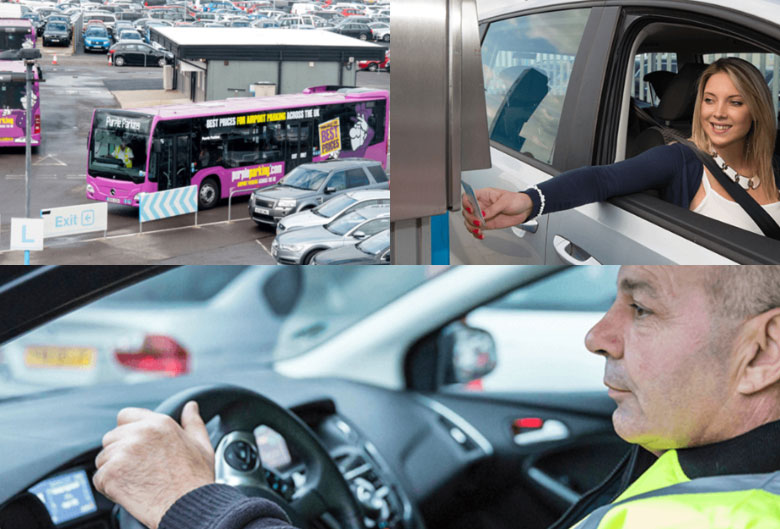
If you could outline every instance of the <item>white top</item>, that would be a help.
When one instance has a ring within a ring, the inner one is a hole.
[[[737,203],[722,196],[711,187],[706,171],[703,175],[703,183],[705,191],[705,197],[701,202],[693,211],[746,230],[762,235],[763,233],[758,226],[741,206]],[[780,202],[776,202],[762,206],[779,225],[780,223]]]

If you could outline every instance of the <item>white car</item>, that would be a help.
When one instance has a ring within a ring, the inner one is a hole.
[[[390,190],[370,189],[351,191],[334,197],[315,208],[302,211],[285,217],[277,223],[276,230],[277,234],[287,231],[325,224],[345,212],[354,210],[367,205],[381,205],[390,203]]]
[[[390,42],[390,25],[383,22],[373,22],[368,24],[371,28],[373,33],[374,39],[378,41]]]
[[[648,72],[669,71],[708,64],[723,56],[740,56],[767,70],[776,70],[780,61],[780,4],[774,0],[753,0],[737,3],[727,0],[615,0],[603,5],[565,0],[480,0],[477,7],[480,20],[481,54],[490,145],[491,169],[464,172],[462,178],[474,188],[495,187],[520,191],[550,179],[561,172],[588,165],[610,164],[630,157],[644,147],[639,131],[645,126],[636,107],[653,110],[654,105],[644,77]],[[524,226],[486,232],[483,240],[474,239],[465,229],[459,213],[450,214],[450,262],[454,264],[549,264],[780,263],[780,243],[675,206],[648,192],[617,198],[539,217]],[[679,104],[670,122],[690,123],[691,105],[683,104],[694,89],[695,78],[673,98]],[[412,21],[417,14],[394,11],[394,16]],[[635,64],[642,65],[642,80],[635,84]],[[772,81],[772,93],[780,93],[780,83]]]

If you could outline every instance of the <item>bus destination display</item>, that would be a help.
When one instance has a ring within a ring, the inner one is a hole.
[[[55,524],[60,524],[97,511],[97,507],[85,470],[79,470],[50,478],[30,488],[29,492],[33,493],[43,502]]]

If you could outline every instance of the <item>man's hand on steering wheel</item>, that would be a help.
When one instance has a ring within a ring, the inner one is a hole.
[[[103,448],[95,459],[97,470],[92,479],[97,490],[113,501],[120,504],[133,516],[150,529],[156,529],[164,514],[175,501],[187,493],[197,488],[214,482],[214,451],[196,402],[190,400],[181,413],[181,426],[173,419],[167,415],[140,408],[123,408],[117,416],[117,427],[105,434],[102,441]]]

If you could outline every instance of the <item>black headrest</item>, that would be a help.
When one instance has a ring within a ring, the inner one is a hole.
[[[650,72],[644,76],[643,80],[649,83],[652,87],[656,95],[659,99],[664,97],[666,91],[671,82],[676,76],[674,72],[662,70]]]
[[[675,121],[688,120],[692,117],[695,103],[697,83],[701,75],[708,65],[696,63],[689,63],[684,65],[677,75],[670,82],[661,100],[656,113],[657,118],[666,121]]]

